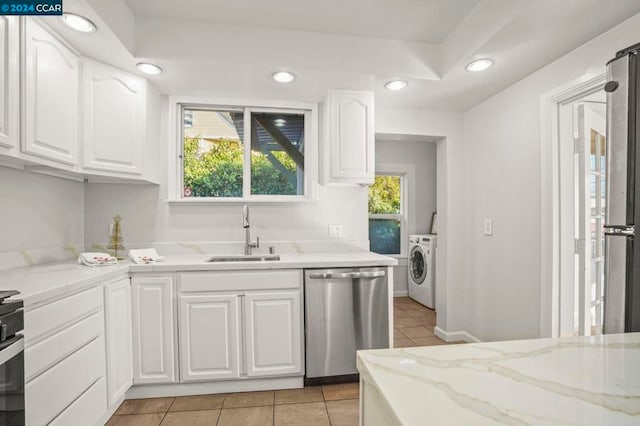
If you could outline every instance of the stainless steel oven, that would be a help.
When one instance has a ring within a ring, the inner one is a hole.
[[[22,332],[24,327],[23,306],[21,299],[9,301],[5,299],[19,293],[16,291],[0,291],[0,426],[25,426],[25,403],[24,342]]]

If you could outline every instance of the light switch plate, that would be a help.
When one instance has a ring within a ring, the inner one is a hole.
[[[332,225],[329,225],[328,230],[328,236],[331,238],[342,238],[343,230],[343,229],[342,225],[336,224]]]
[[[489,235],[493,235],[493,220],[489,218],[486,218],[484,221],[484,235],[491,236]]]

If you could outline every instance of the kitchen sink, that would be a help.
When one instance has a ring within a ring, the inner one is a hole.
[[[237,256],[213,256],[205,261],[208,262],[251,262],[274,261],[280,261],[280,255],[239,255]]]

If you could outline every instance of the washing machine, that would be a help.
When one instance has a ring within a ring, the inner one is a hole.
[[[409,297],[431,309],[435,309],[435,271],[436,245],[437,239],[435,235],[429,234],[424,235],[409,235],[408,284],[408,289]]]

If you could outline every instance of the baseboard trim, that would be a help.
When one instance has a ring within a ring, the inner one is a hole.
[[[115,413],[124,400],[125,398],[123,394],[122,396],[118,397],[111,407],[108,408],[102,419],[98,424],[102,424],[106,425],[111,418]]]
[[[405,291],[394,291],[393,296],[396,297],[408,297],[408,291],[404,290]]]
[[[447,332],[436,326],[434,329],[434,334],[443,340],[447,342],[456,342],[463,341],[469,343],[476,343],[481,342],[481,340],[467,332],[463,331]]]
[[[131,399],[186,396],[219,393],[241,392],[254,391],[276,390],[298,388],[302,388],[304,385],[302,376],[296,377],[273,378],[261,379],[246,379],[210,382],[163,384],[135,385],[129,389],[126,393],[125,399]]]

